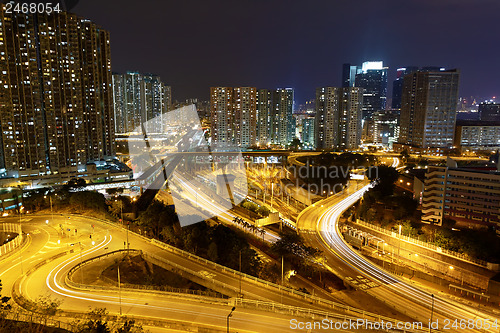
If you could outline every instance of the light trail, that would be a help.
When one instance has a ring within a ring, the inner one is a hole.
[[[345,241],[340,233],[338,222],[341,214],[362,197],[365,192],[369,189],[371,185],[367,185],[361,189],[348,196],[337,204],[325,210],[319,218],[316,226],[319,234],[322,240],[332,252],[352,268],[361,274],[377,281],[392,291],[409,299],[415,300],[420,304],[427,308],[431,308],[432,297],[430,293],[421,290],[401,281],[369,261],[352,249]],[[480,318],[478,311],[473,309],[444,300],[434,295],[434,308],[437,313],[452,315],[454,318],[467,320],[472,318],[479,319],[489,319],[492,323],[496,318],[490,317],[482,313]],[[490,330],[487,332],[494,332],[496,331]]]
[[[197,187],[181,178],[178,174],[173,176],[192,197],[197,196],[198,204],[200,206],[207,210],[214,215],[230,223],[234,224],[233,219],[237,216],[229,212],[226,207],[224,207],[218,204],[213,200],[208,198],[202,193],[197,192]],[[276,242],[280,237],[276,235],[265,230],[266,235],[270,242]],[[196,204],[196,201],[186,196],[182,196],[194,204]]]

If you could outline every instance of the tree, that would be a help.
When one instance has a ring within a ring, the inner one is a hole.
[[[405,148],[400,154],[401,160],[402,158],[405,162],[409,157],[410,156],[407,149]]]
[[[210,260],[214,262],[217,262],[218,258],[218,250],[217,245],[215,242],[211,242],[209,246],[207,254]]]
[[[82,178],[74,178],[70,180],[64,186],[64,188],[69,189],[79,189],[86,186],[86,180]]]
[[[120,333],[136,333],[143,332],[143,330],[142,326],[138,325],[136,325],[134,320],[126,320],[122,327],[118,328],[117,332]]]
[[[4,310],[10,310],[11,308],[11,306],[9,302],[10,301],[10,297],[3,296],[2,298],[1,294],[2,288],[1,279],[0,281],[0,312]]]
[[[302,145],[300,139],[296,138],[294,138],[291,142],[289,146],[290,149],[293,150],[297,150],[301,149]]]
[[[270,209],[268,207],[264,206],[260,206],[257,211],[257,213],[264,217],[270,216],[269,215],[270,213]]]
[[[109,328],[107,323],[105,320],[108,313],[105,308],[95,308],[88,313],[89,320],[85,322],[77,328],[76,333],[110,333],[111,329]]]
[[[162,232],[164,227],[171,226],[176,234],[180,236],[182,229],[181,229],[177,214],[176,214],[174,209],[156,200],[154,200],[148,207],[145,211],[140,214],[138,221],[139,225],[143,226],[144,228],[153,232],[154,236],[160,238]]]
[[[386,166],[385,165],[381,165],[377,167],[377,172],[374,174],[370,173],[369,177],[371,181],[378,179],[378,181],[373,190],[377,192],[380,192],[382,196],[387,196],[392,195],[395,187],[395,184],[399,177],[399,173],[395,168]]]
[[[104,195],[98,192],[90,191],[78,191],[80,192],[70,193],[69,204],[74,207],[79,208],[83,210],[92,210],[102,212],[106,212],[106,201]]]

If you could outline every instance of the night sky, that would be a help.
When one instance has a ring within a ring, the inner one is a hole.
[[[292,87],[296,89],[296,102],[300,103],[314,97],[314,88],[325,85],[340,86],[342,66],[346,61],[357,65],[366,60],[382,60],[389,69],[389,98],[396,69],[408,65],[424,66],[433,65],[461,69],[460,96],[500,96],[500,28],[498,18],[500,11],[500,0],[224,0],[142,0],[138,1],[116,0],[81,0],[71,11],[89,19],[111,32],[112,68],[115,73],[132,70],[159,74],[166,84],[171,85],[174,99],[197,98],[208,99],[210,86],[254,86],[262,88]]]

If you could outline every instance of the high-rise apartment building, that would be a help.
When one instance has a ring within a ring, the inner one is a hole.
[[[7,13],[3,4],[0,14],[0,121],[1,140],[0,168],[5,170],[4,174],[15,177],[47,175],[73,171],[85,166],[87,162],[99,160],[114,155],[115,149],[109,33],[87,20],[65,12],[54,15]]]
[[[233,89],[234,95],[234,141],[236,145],[243,147],[248,147],[256,144],[257,133],[256,129],[257,123],[256,124],[257,93],[257,89],[253,87],[236,87]]]
[[[332,87],[321,87],[316,89],[316,116],[315,114],[316,147],[321,150],[326,149],[332,149],[338,147],[340,136],[339,132],[340,110],[340,88]]]
[[[211,87],[211,135],[212,145],[217,145],[221,146],[228,145],[233,145],[233,119],[234,115],[233,96],[233,87]]]
[[[257,141],[259,145],[264,146],[268,145],[270,143],[271,133],[271,116],[273,107],[272,98],[272,91],[268,89],[257,89],[257,107],[256,105],[257,120],[256,124],[257,130]]]
[[[362,112],[364,96],[362,88],[357,87],[352,87],[348,88],[344,88],[340,91],[341,95],[340,101],[339,124],[339,132],[340,136],[339,141],[339,148],[344,149],[357,149],[361,143],[362,121]]]
[[[211,87],[211,143],[220,147],[236,145],[244,148],[255,145],[257,141],[257,89],[253,87]]]
[[[263,89],[257,89],[253,87],[211,87],[211,123],[212,143],[219,145],[237,145],[244,148],[256,145],[277,145],[285,147],[295,138],[295,119],[293,115],[293,89],[289,88],[273,90]]]
[[[302,122],[301,141],[303,145],[303,149],[314,149],[316,145],[315,144],[315,117],[308,116],[301,120],[303,121]]]
[[[142,74],[135,72],[128,72],[124,74],[113,74],[113,97],[115,120],[115,129],[117,133],[128,133],[136,131],[141,125],[146,124],[148,128],[143,128],[149,133],[160,133],[163,131],[161,118],[164,113],[169,111],[171,107],[171,91],[170,86],[165,86],[158,76],[151,74]],[[154,118],[155,121],[147,123]]]
[[[272,97],[273,104],[271,112],[271,129],[270,138],[271,144],[286,146],[295,138],[295,121],[293,115],[294,93],[292,88],[279,88],[273,91],[273,99]]]
[[[343,88],[329,87],[316,88],[316,117],[315,127],[316,137],[315,141],[317,149],[357,149],[361,141],[362,118],[361,114],[363,102],[362,88],[352,87]]]
[[[458,70],[445,70],[441,71],[418,71],[404,76],[401,111],[400,128],[400,135],[399,142],[417,147],[424,148],[434,147],[437,148],[447,148],[453,145],[458,98],[459,76]]]

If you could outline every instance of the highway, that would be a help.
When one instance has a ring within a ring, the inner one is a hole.
[[[122,290],[121,299],[115,290],[79,290],[69,287],[65,281],[66,274],[74,266],[87,259],[113,250],[122,248],[126,237],[126,230],[86,218],[72,216],[69,221],[66,216],[55,216],[55,224],[66,223],[79,230],[77,234],[73,233],[62,238],[55,228],[45,223],[45,217],[33,215],[28,221],[23,221],[22,227],[29,235],[29,245],[9,260],[0,262],[0,278],[4,286],[3,294],[7,296],[14,287],[16,292],[33,301],[40,295],[48,295],[63,302],[59,309],[71,312],[88,312],[90,307],[104,307],[111,313],[118,314],[121,310],[124,315],[137,317],[142,319],[169,320],[223,328],[231,306],[226,301],[221,303],[171,297],[161,297],[157,294],[142,292]],[[290,320],[298,316],[241,307],[237,307],[231,320],[231,327],[240,332],[290,332]],[[192,270],[205,273],[220,282],[236,288],[241,281],[238,277],[180,254],[165,250],[139,235],[129,233],[131,248],[139,248],[149,254],[155,254]],[[328,306],[312,305],[298,297],[283,293],[276,289],[242,279],[242,292],[246,297],[279,303],[282,299],[283,303],[312,309],[328,309]],[[74,273],[77,278],[85,271]],[[28,270],[31,274],[26,276]],[[38,263],[38,268],[33,270]]]
[[[19,280],[17,286],[20,293],[29,299],[34,300],[40,295],[50,295],[55,299],[63,300],[60,309],[68,311],[88,312],[90,307],[105,307],[111,313],[119,313],[120,301],[116,291],[79,291],[67,287],[64,280],[65,275],[69,269],[81,261],[112,250],[122,248],[127,235],[124,231],[84,218],[72,218],[72,225],[78,227],[78,232],[87,228],[87,232],[78,237],[68,237],[59,242],[60,238],[57,232],[45,223],[45,217],[32,217],[29,222],[23,222],[22,229],[29,233],[30,243],[22,252],[0,263],[0,276],[3,286],[3,295],[9,296],[13,286]],[[197,323],[204,325],[225,327],[226,317],[231,307],[226,304],[209,304],[190,299],[159,297],[155,293],[128,292],[123,289],[121,300],[123,314],[153,319],[167,319]],[[239,308],[233,314],[230,325],[240,332],[265,332],[267,327],[282,333],[288,331],[290,317],[270,312]],[[165,251],[131,232],[129,236],[132,247],[136,246],[149,253],[168,256],[169,252]],[[179,257],[178,263],[195,270],[206,271],[215,276],[217,274],[221,282],[225,281],[222,274],[188,259]],[[280,298],[279,294],[267,291],[243,281],[242,288],[244,293],[269,293],[271,299]],[[35,265],[60,253],[66,252],[74,247],[74,251],[47,263],[27,277],[23,274]],[[289,298],[285,295],[283,299],[297,303],[297,299]],[[57,222],[66,221],[66,217],[56,217]],[[233,284],[237,286],[240,281],[232,276]],[[94,239],[88,238],[91,232]],[[264,295],[258,297],[267,299]]]
[[[298,218],[297,224],[299,232],[309,244],[323,250],[327,259],[326,264],[329,269],[350,284],[364,291],[368,294],[416,320],[427,323],[432,315],[433,321],[439,320],[440,329],[446,320],[476,320],[480,321],[488,319],[491,323],[497,319],[479,311],[436,295],[432,296],[431,292],[407,283],[380,268],[359,254],[344,241],[338,226],[338,221],[342,213],[358,200],[372,186],[364,182],[357,186],[351,185],[346,192],[321,201],[303,211]],[[466,332],[499,332],[494,329],[482,330],[467,328]],[[463,328],[449,327],[448,332],[464,332]]]

